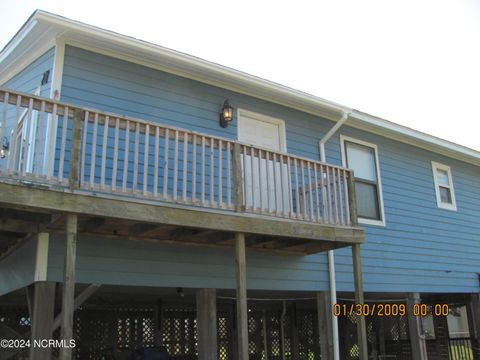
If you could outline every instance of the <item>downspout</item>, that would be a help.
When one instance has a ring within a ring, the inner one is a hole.
[[[334,251],[329,249],[328,254],[329,277],[330,291],[330,298],[332,309],[333,305],[337,303],[336,288],[336,283]],[[349,113],[344,111],[341,118],[326,134],[319,142],[321,162],[326,163],[325,143],[332,137],[341,126],[345,123],[349,116]],[[340,360],[339,353],[339,344],[338,325],[338,321],[337,317],[332,315],[331,320],[332,318],[333,346],[333,350],[334,360]]]

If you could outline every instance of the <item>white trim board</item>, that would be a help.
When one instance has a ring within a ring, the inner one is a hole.
[[[47,279],[48,262],[49,242],[49,233],[39,233],[37,236],[37,248],[35,270],[34,281],[46,281]]]
[[[59,37],[56,41],[51,81],[50,96],[51,99],[60,100],[64,68],[65,48],[65,41]],[[47,122],[45,147],[44,152],[44,173],[48,176],[53,176],[56,144],[56,132],[58,128],[58,119],[49,115],[49,118]],[[54,98],[57,91],[58,98]]]

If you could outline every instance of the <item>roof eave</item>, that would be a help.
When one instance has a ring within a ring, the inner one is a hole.
[[[117,46],[124,49],[133,49],[153,55],[155,61],[165,63],[164,70],[186,77],[276,103],[335,121],[339,120],[343,112],[351,112],[350,119],[347,124],[442,154],[475,164],[480,166],[480,152],[406,127],[300,91],[193,56],[117,33],[99,28],[37,9],[0,53],[0,64],[4,61],[19,44],[28,36],[36,37],[35,31],[40,31],[38,24],[49,25],[49,35],[53,43],[58,36],[63,36],[67,39],[74,34],[83,39],[94,39]]]

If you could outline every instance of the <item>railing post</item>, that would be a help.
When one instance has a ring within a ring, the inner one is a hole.
[[[83,111],[79,109],[74,110],[73,124],[72,139],[71,154],[70,165],[69,186],[70,190],[74,191],[74,189],[79,187],[80,178],[79,177],[80,154],[81,148],[82,127],[82,123]],[[63,115],[68,117],[68,113]],[[89,121],[86,118],[85,121]]]
[[[244,183],[242,174],[241,157],[241,147],[239,143],[234,143],[233,152],[233,166],[234,178],[235,200],[235,210],[238,212],[242,212],[245,210],[243,189]]]
[[[358,223],[356,199],[355,183],[353,170],[350,170],[348,176],[348,195],[349,203],[348,205],[350,209],[350,217],[351,225],[355,227]]]

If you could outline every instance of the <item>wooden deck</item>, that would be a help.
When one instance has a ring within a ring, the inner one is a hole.
[[[234,246],[234,233],[246,233],[246,247],[264,250],[300,254],[308,254],[363,243],[364,231],[357,227],[353,177],[350,170],[284,153],[279,153],[231,140],[165,126],[155,123],[79,107],[5,89],[0,89],[3,106],[0,116],[2,124],[13,124],[12,137],[5,133],[4,126],[0,127],[0,138],[7,137],[10,144],[7,156],[0,161],[0,244],[5,249],[30,233],[65,231],[65,215],[71,213],[79,215],[79,233],[136,240],[170,242],[208,246]],[[56,143],[46,147],[48,139]]]

